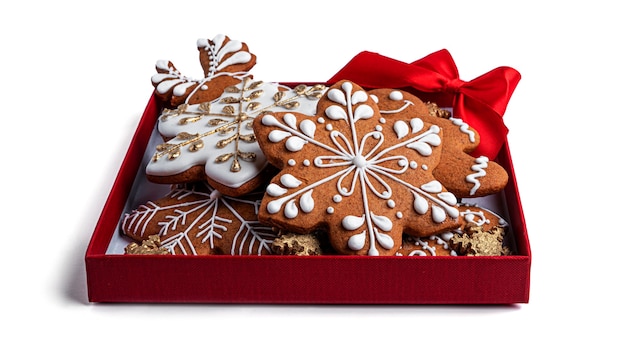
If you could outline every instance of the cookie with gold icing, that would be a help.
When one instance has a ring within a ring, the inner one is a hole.
[[[259,220],[267,224],[298,233],[308,233],[321,229],[329,233],[329,241],[334,250],[340,254],[369,255],[394,255],[401,246],[403,232],[422,237],[459,226],[456,197],[434,178],[431,171],[439,162],[441,151],[440,128],[425,121],[421,117],[399,118],[382,116],[376,103],[366,91],[350,81],[340,81],[333,85],[319,101],[315,115],[287,112],[267,113],[254,120],[253,125],[259,146],[271,164],[280,170],[267,187],[259,212]]]
[[[234,196],[245,194],[255,189],[267,180],[276,171],[267,169],[267,161],[258,144],[251,123],[260,115],[273,111],[288,111],[308,113],[314,113],[317,102],[326,89],[323,85],[299,85],[293,88],[280,84],[256,80],[246,77],[235,85],[227,87],[219,98],[211,102],[190,105],[182,104],[176,109],[165,109],[158,120],[158,131],[166,141],[157,146],[152,159],[145,168],[148,180],[157,183],[173,184],[205,181],[223,194]]]

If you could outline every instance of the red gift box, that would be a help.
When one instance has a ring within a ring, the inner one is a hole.
[[[528,303],[529,296],[531,254],[525,222],[506,136],[495,160],[509,172],[510,178],[505,190],[493,198],[501,206],[500,213],[508,222],[514,243],[515,255],[505,256],[411,257],[301,256],[181,256],[159,255],[125,255],[111,249],[121,238],[119,227],[122,216],[141,202],[140,197],[149,197],[150,187],[159,187],[146,182],[143,171],[152,151],[149,146],[159,138],[155,131],[155,124],[162,108],[153,96],[147,105],[102,212],[85,255],[89,302],[168,302],[235,303],[328,304],[499,304]],[[444,94],[440,94],[441,102],[448,103]],[[437,103],[438,94],[431,94]]]
[[[529,294],[531,254],[523,213],[508,145],[504,145],[496,160],[510,173],[510,181],[502,195],[516,246],[516,255],[495,257],[376,257],[332,256],[305,257],[289,256],[171,256],[106,254],[114,235],[119,236],[118,227],[129,198],[135,193],[134,187],[141,179],[144,155],[160,111],[157,101],[153,97],[148,103],[99,219],[86,253],[86,262],[88,293],[90,302],[201,302],[246,303],[332,303],[355,304],[504,304],[528,302]]]

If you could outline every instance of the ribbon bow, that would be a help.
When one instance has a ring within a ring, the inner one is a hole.
[[[484,155],[491,159],[496,157],[504,142],[508,131],[502,118],[511,96],[521,77],[520,73],[511,67],[499,67],[467,82],[459,79],[458,70],[450,53],[443,49],[409,64],[368,51],[361,52],[356,56],[327,82],[329,85],[343,79],[349,80],[365,88],[397,88],[412,87],[425,94],[440,106],[452,106],[454,117],[460,117],[478,132],[481,137],[481,142],[473,154],[477,156]]]

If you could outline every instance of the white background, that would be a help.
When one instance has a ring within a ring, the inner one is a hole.
[[[362,349],[520,351],[580,348],[602,351],[622,349],[625,307],[624,274],[624,174],[624,83],[626,79],[623,13],[613,0],[555,2],[449,1],[410,2],[402,1],[207,1],[195,3],[179,0],[138,3],[130,1],[16,1],[0,4],[0,88],[2,211],[0,273],[0,342],[12,351],[51,347],[100,351],[155,349],[220,350],[234,345],[300,351],[324,350],[339,345],[354,352]],[[530,304],[503,307],[429,306],[313,306],[93,304],[87,303],[84,262],[85,249],[135,128],[153,88],[150,82],[156,60],[169,59],[186,75],[199,78],[202,72],[197,59],[196,38],[211,38],[220,32],[247,43],[258,59],[253,75],[267,81],[325,81],[360,51],[368,49],[409,63],[443,47],[452,53],[464,81],[502,65],[515,67],[523,75],[503,119],[510,129],[509,139],[533,253]]]

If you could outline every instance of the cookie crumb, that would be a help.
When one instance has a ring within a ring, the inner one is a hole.
[[[147,240],[143,240],[141,245],[134,243],[129,244],[125,248],[125,254],[150,255],[154,254],[159,255],[167,255],[171,253],[168,250],[160,247],[160,239],[158,235],[149,236]]]
[[[450,241],[452,246],[460,255],[473,256],[491,256],[512,255],[511,250],[507,247],[503,245],[503,240],[505,232],[505,228],[501,226],[497,226],[485,232],[481,226],[468,226],[462,234],[455,234],[453,238]]]
[[[451,113],[447,110],[440,108],[439,108],[437,104],[433,102],[426,102],[428,109],[430,115],[436,117],[442,118],[446,118],[446,119],[451,117]]]
[[[278,237],[274,239],[271,246],[272,252],[277,255],[295,255],[299,256],[320,255],[322,254],[320,242],[316,236],[312,234],[298,234],[290,232],[281,232]]]

